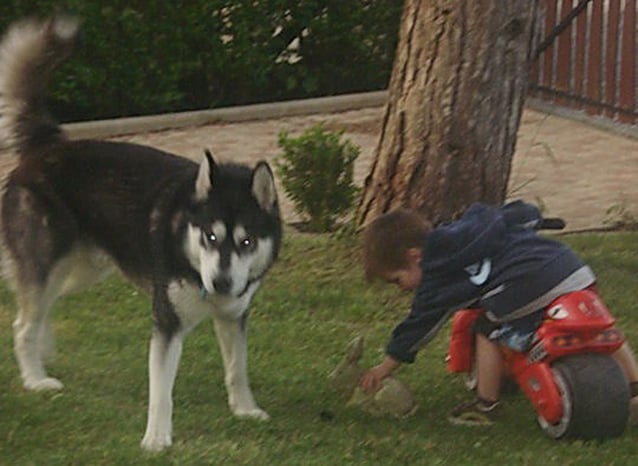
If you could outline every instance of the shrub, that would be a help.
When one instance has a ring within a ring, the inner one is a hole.
[[[111,0],[104,2],[81,0],[1,0],[0,5],[0,35],[13,20],[33,15],[46,16],[60,10],[82,18],[82,34],[75,51],[51,83],[50,102],[54,115],[63,121],[71,121],[200,109],[385,89],[389,77],[396,44],[402,3],[388,0],[319,1],[293,0],[204,0],[143,2],[135,0]]]
[[[334,132],[328,131],[320,124],[312,127],[296,138],[289,137],[286,132],[279,132],[278,143],[284,152],[275,161],[275,165],[285,191],[291,199],[297,212],[307,218],[309,228],[313,231],[325,232],[331,229],[339,217],[351,210],[359,189],[353,184],[353,173],[354,163],[360,152],[359,147],[346,140],[340,141],[344,131]]]

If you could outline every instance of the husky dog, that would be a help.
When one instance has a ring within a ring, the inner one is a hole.
[[[79,24],[72,18],[59,17],[44,21],[31,20],[13,24],[0,44],[0,152],[3,157],[16,156],[17,165],[3,183],[1,223],[5,268],[16,295],[19,310],[14,325],[15,352],[24,385],[29,390],[61,390],[62,382],[46,374],[42,359],[51,348],[50,310],[56,298],[92,284],[105,277],[109,263],[114,263],[130,281],[149,292],[152,299],[153,329],[149,354],[149,397],[148,420],[141,447],[156,451],[172,445],[172,391],[177,372],[184,336],[206,317],[212,316],[223,359],[229,407],[236,416],[265,419],[269,417],[255,402],[249,386],[246,367],[246,336],[249,305],[263,278],[278,255],[281,238],[281,224],[272,170],[266,162],[259,162],[253,169],[240,165],[215,163],[208,151],[200,164],[146,146],[93,140],[69,140],[43,107],[46,83],[53,68],[70,52]]]

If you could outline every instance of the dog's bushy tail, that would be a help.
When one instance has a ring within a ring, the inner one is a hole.
[[[24,20],[13,24],[6,33],[0,43],[0,149],[8,149],[22,153],[27,152],[30,147],[50,142],[62,136],[61,129],[55,120],[51,118],[45,106],[47,85],[53,70],[70,52],[79,28],[79,21],[70,17],[58,17],[45,20]]]

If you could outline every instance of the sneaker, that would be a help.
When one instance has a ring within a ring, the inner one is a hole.
[[[463,404],[452,410],[448,418],[449,422],[456,425],[479,426],[491,426],[494,422],[493,418],[499,405],[499,401],[491,402],[478,398],[470,402]]]

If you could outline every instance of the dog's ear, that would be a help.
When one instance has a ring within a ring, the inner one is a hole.
[[[253,172],[252,179],[252,192],[254,196],[261,208],[271,213],[277,207],[277,196],[273,174],[269,164],[261,160],[256,166]]]
[[[200,164],[199,170],[195,184],[195,195],[194,197],[196,201],[203,201],[207,199],[212,185],[213,174],[215,169],[215,163],[212,154],[207,148],[205,151],[205,156]]]

